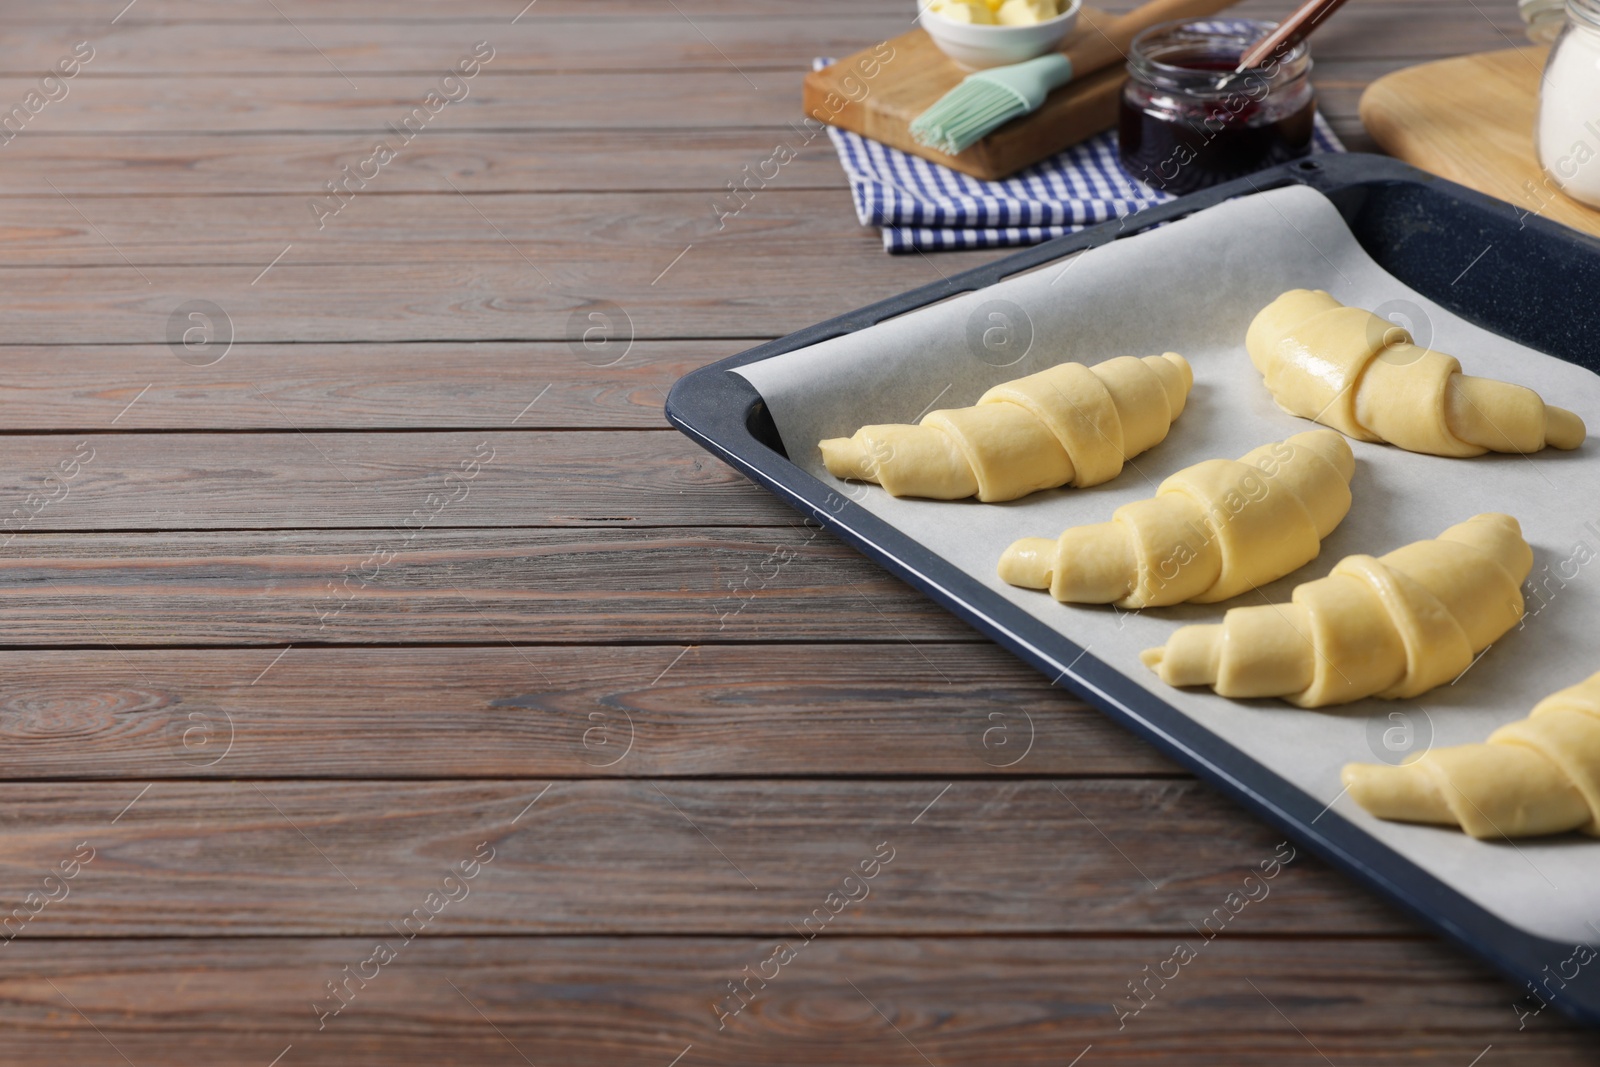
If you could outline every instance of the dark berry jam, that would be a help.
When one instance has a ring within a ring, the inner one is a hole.
[[[1129,81],[1121,98],[1119,126],[1120,155],[1128,172],[1153,188],[1177,194],[1194,191],[1306,155],[1310,149],[1316,100],[1306,77],[1310,64],[1301,47],[1294,64],[1276,61],[1223,82],[1223,75],[1233,71],[1250,38],[1242,33],[1237,40],[1210,40],[1193,32],[1193,24],[1184,25],[1188,35],[1178,40],[1136,41]]]

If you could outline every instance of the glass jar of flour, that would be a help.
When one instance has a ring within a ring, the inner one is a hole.
[[[1566,25],[1553,44],[1543,76],[1535,138],[1539,160],[1546,173],[1564,193],[1578,201],[1600,207],[1600,0],[1566,0]]]

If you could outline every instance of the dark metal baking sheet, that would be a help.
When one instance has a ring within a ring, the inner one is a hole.
[[[1600,1026],[1600,965],[1566,970],[1576,946],[1532,936],[1498,918],[1129,679],[790,462],[758,392],[732,369],[814,344],[1201,210],[1225,200],[1297,182],[1329,196],[1368,255],[1405,283],[1478,326],[1594,371],[1600,371],[1600,241],[1386,157],[1350,154],[1318,156],[1269,170],[1052,241],[835,318],[695,371],[676,383],[667,400],[666,417],[689,437],[1065,687],[1308,848],[1370,885],[1494,965],[1542,1000],[1591,1025]],[[1455,276],[1458,264],[1495,251],[1494,269]]]

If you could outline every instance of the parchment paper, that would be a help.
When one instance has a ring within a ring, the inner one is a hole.
[[[1276,408],[1243,347],[1252,316],[1286,288],[1319,288],[1411,327],[1418,341],[1461,358],[1465,371],[1529,385],[1600,430],[1600,376],[1470,325],[1397,281],[1364,254],[1330,201],[1312,189],[1288,187],[1230,201],[1166,226],[866,329],[752,365],[740,372],[763,394],[792,460],[1077,643],[1511,924],[1537,935],[1572,944],[1600,942],[1600,840],[1575,835],[1486,844],[1454,830],[1377,821],[1340,792],[1339,769],[1348,761],[1398,761],[1407,749],[1482,741],[1497,725],[1521,718],[1544,696],[1600,670],[1600,562],[1600,488],[1600,439],[1574,452],[1448,460],[1355,441],[1354,506],[1313,563],[1262,590],[1275,603],[1352,552],[1379,555],[1478,513],[1503,510],[1519,519],[1536,555],[1527,617],[1456,681],[1410,702],[1368,700],[1338,709],[1306,712],[1272,700],[1240,702],[1163,685],[1138,659],[1139,650],[1161,644],[1182,623],[1219,620],[1225,607],[1262,601],[1252,594],[1218,605],[1127,611],[1058,604],[1044,592],[1012,588],[995,575],[998,556],[1018,536],[1054,537],[1068,525],[1105,521],[1124,502],[1149,496],[1166,475],[1208,457],[1237,458],[1255,446],[1315,427]],[[1086,363],[1169,350],[1186,355],[1196,378],[1186,410],[1163,443],[1135,458],[1114,481],[1091,489],[1046,491],[1007,505],[895,499],[875,486],[838,482],[824,470],[815,442],[879,422],[915,422],[928,408],[970,405],[986,387],[1071,359]],[[1031,349],[1011,365],[1004,332],[1008,315],[1014,355],[1031,324]],[[1491,255],[1462,269],[1493,271]]]

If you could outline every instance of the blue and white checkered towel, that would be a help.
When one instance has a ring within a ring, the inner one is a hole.
[[[1174,195],[1155,190],[1135,180],[1119,163],[1116,130],[1098,135],[1001,181],[983,181],[852,133],[829,126],[828,131],[848,177],[861,224],[881,227],[885,249],[892,253],[993,248],[1033,244],[1174,199]],[[1321,153],[1345,150],[1319,112],[1315,119],[1313,149]],[[832,60],[817,59],[816,67],[827,66]]]

